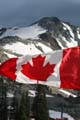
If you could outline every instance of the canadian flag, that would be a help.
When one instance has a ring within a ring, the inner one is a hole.
[[[15,81],[20,83],[29,84],[36,84],[38,80],[39,82],[39,84],[45,84],[43,85],[53,86],[61,88],[72,89],[80,89],[80,47],[78,46],[79,47],[75,47],[62,50],[59,50],[52,53],[46,54],[37,55],[33,56],[28,55],[18,58],[12,58],[4,62],[0,65],[0,74],[6,76]]]

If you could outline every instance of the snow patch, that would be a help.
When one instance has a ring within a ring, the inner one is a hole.
[[[4,54],[6,54],[9,58],[13,58],[18,56],[11,54],[7,52],[4,52]]]
[[[59,89],[59,91],[67,95],[69,96],[67,97],[71,96],[74,97],[78,97],[74,94],[72,94],[72,93],[62,89]]]
[[[37,48],[36,46],[40,46],[42,49],[44,53],[48,53],[54,51],[52,49],[45,45],[39,42],[35,45],[36,44],[31,43],[27,44],[27,45],[21,42],[15,42],[17,43],[7,44],[3,47],[5,48],[3,49],[8,50],[12,52],[13,53],[15,53],[21,55],[31,55],[42,54],[42,51]],[[11,57],[10,53],[9,55],[8,53],[7,55]]]
[[[18,28],[14,29],[16,28],[8,29],[7,29],[5,33],[0,36],[0,40],[1,39],[5,37],[11,36],[15,36],[19,37],[23,39],[39,39],[39,34],[45,33],[47,31],[41,27],[37,24],[34,25],[29,27],[20,28],[16,29]]]
[[[13,94],[8,92],[7,95],[7,97],[12,98],[15,96]]]
[[[49,110],[49,114],[50,118],[55,118],[53,119],[60,118],[61,118],[61,112],[56,111],[52,110]],[[63,117],[66,118],[68,118],[68,120],[73,120],[75,119],[68,114],[67,113],[63,113]]]
[[[17,43],[13,43],[9,45],[10,44],[5,45],[4,48],[4,49],[9,50],[14,53],[16,53],[22,55],[30,55],[41,54],[41,51],[36,48],[34,44],[32,44],[32,43],[27,45],[21,42],[15,42]]]
[[[64,48],[62,44],[59,39],[60,38],[56,38],[56,40],[59,46],[63,49],[65,48],[65,46]]]
[[[36,95],[36,91],[34,90],[29,90],[29,96],[31,97],[35,97]],[[49,98],[54,96],[46,94],[46,97],[50,97]]]
[[[50,53],[54,51],[49,47],[39,42],[36,46],[37,46],[41,47],[44,53],[46,53],[50,52]]]
[[[67,30],[66,27],[63,27],[63,30]]]
[[[77,28],[77,34],[79,40],[80,38],[80,28]]]
[[[69,41],[64,37],[61,35],[60,34],[60,38],[56,38],[56,40],[59,46],[63,49],[65,48],[68,47],[68,48],[73,47],[78,45],[77,41],[73,41],[75,40],[72,38],[69,39],[72,41]],[[63,44],[65,43],[65,47],[64,46]]]
[[[65,28],[68,29],[73,39],[74,39],[74,34],[71,28],[68,24],[64,23],[62,23]]]
[[[65,37],[62,36],[62,39],[66,44],[69,49],[69,47],[78,46],[76,45],[78,44],[76,40],[75,42],[72,37],[71,39],[72,41],[71,42],[67,41]]]
[[[27,96],[34,97],[35,97],[36,93],[37,92],[33,90],[29,90],[29,95]]]

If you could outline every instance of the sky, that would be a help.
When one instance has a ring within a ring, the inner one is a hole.
[[[43,17],[47,17],[50,16],[57,17],[62,20],[65,21],[73,23],[71,24],[79,25],[80,27],[80,0],[0,0],[0,26],[5,26],[3,27],[10,26],[8,27],[17,26],[27,26],[33,23]]]

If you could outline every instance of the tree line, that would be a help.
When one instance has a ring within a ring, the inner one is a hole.
[[[43,86],[38,84],[36,88],[36,94],[35,96],[32,104],[30,108],[30,98],[28,94],[28,91],[22,91],[20,96],[18,99],[17,92],[18,91],[15,91],[13,97],[11,99],[12,99],[11,103],[7,103],[10,101],[10,98],[7,95],[7,85],[3,83],[3,78],[0,78],[1,82],[0,80],[0,120],[31,120],[31,118],[34,118],[36,120],[49,120],[49,116],[48,109],[47,101],[45,93],[46,93],[45,90],[46,90],[46,86]]]

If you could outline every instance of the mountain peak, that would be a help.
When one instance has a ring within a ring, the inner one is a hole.
[[[61,21],[56,17],[43,17],[43,18],[38,21],[41,22],[52,22],[59,23]]]
[[[46,29],[50,29],[49,30],[53,28],[55,24],[56,25],[60,25],[61,21],[56,17],[44,17],[42,18],[36,22],[34,24],[38,23],[40,26]]]

